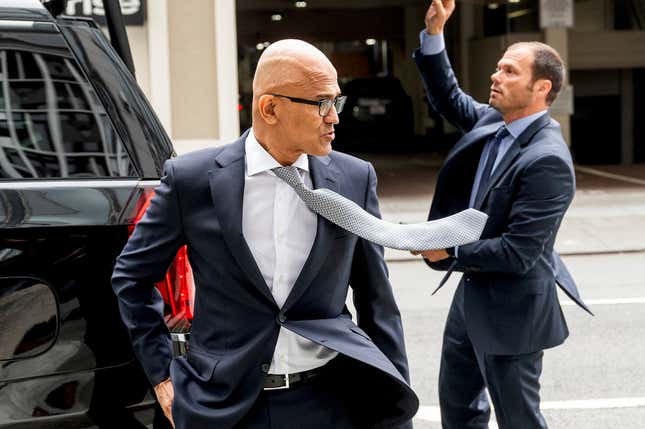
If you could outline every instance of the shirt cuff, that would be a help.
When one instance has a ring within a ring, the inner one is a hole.
[[[431,35],[427,33],[425,29],[420,32],[419,38],[420,36],[421,53],[424,55],[435,55],[441,53],[445,48],[445,43],[443,33],[435,35]]]
[[[456,258],[458,258],[458,252],[459,246],[455,246],[453,249],[453,256]]]

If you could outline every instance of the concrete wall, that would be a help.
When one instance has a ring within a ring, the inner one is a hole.
[[[218,95],[216,83],[216,54],[213,46],[215,38],[213,21],[214,17],[214,2],[210,0],[171,1],[168,4],[168,28],[169,40],[172,110],[173,138],[182,139],[216,139],[219,134],[219,128],[216,120],[218,112],[216,102]],[[186,7],[186,3],[190,3],[190,7]]]
[[[606,0],[577,0],[575,4],[574,28],[573,31],[580,31],[584,32],[595,31],[602,31],[612,28],[613,20],[613,2]]]
[[[570,68],[576,70],[597,69],[645,68],[645,31],[619,31],[585,32],[572,31],[569,35],[569,58]]]
[[[235,0],[149,0],[146,27],[128,27],[138,80],[174,142],[179,152],[229,141],[239,134],[237,65],[237,37]],[[613,25],[613,0],[576,0],[574,28],[564,32],[560,49],[568,51],[567,62],[572,70],[624,69],[645,67],[645,31],[610,31]],[[487,101],[490,82],[489,77],[507,45],[519,40],[545,40],[544,33],[519,33],[482,39],[482,7],[470,4],[460,4],[459,18],[453,24],[459,32],[456,41],[461,52],[453,52],[458,75],[465,90],[481,101]],[[418,45],[418,34],[423,26],[423,16],[428,4],[420,2],[407,2],[402,12],[391,18],[390,31],[402,36],[403,44],[393,46],[394,68],[406,91],[413,98],[416,132],[421,135],[432,122],[428,115],[420,80],[409,55]],[[253,31],[246,23],[240,30],[242,36]]]
[[[612,2],[608,0],[582,0],[575,2],[575,12],[574,27],[568,31],[568,65],[571,70],[638,68],[645,68],[645,31],[609,31],[613,24]],[[489,75],[494,70],[495,64],[510,43],[523,40],[537,40],[544,41],[544,36],[539,33],[515,33],[509,35],[486,38],[476,38],[470,41],[469,48],[471,93],[480,100],[488,95]]]
[[[148,59],[149,57],[149,50],[147,27],[143,26],[131,26],[126,28],[132,52],[137,81],[148,98],[150,97],[150,67]]]
[[[138,81],[172,140],[178,153],[223,143],[231,140],[239,135],[237,67],[237,50],[235,24],[235,0],[154,0],[148,1],[147,20],[144,27],[127,27],[128,34],[133,54]]]

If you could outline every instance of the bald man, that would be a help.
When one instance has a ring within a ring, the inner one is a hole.
[[[239,139],[229,145],[197,151],[167,161],[164,176],[149,207],[117,261],[112,282],[137,355],[166,414],[177,428],[284,428],[322,429],[411,427],[410,420],[418,408],[418,399],[410,388],[401,320],[388,278],[382,248],[345,231],[310,211],[290,187],[273,173],[272,168],[294,165],[309,188],[328,188],[344,196],[378,217],[375,170],[369,163],[332,151],[334,128],[344,101],[338,86],[336,70],[322,52],[305,42],[285,39],[268,47],[260,58],[253,84],[253,125]],[[161,298],[154,291],[154,282],[162,278],[179,247],[187,245],[197,293],[188,355],[173,359],[169,334],[163,319]],[[357,324],[344,303],[351,285]]]

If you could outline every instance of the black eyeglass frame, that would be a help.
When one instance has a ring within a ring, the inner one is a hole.
[[[298,103],[310,105],[317,105],[319,108],[319,115],[323,117],[327,116],[331,110],[331,108],[333,105],[336,109],[337,115],[341,113],[347,100],[347,96],[338,96],[333,99],[328,99],[317,101],[288,96],[280,94],[274,93],[269,93],[269,95],[286,98],[293,102]],[[327,110],[323,115],[323,109],[328,102],[328,106]]]

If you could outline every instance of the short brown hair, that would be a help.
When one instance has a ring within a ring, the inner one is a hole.
[[[510,49],[524,47],[528,47],[533,51],[534,57],[532,72],[532,83],[539,79],[545,79],[551,81],[552,87],[547,95],[546,102],[549,106],[556,99],[562,88],[564,83],[566,72],[564,64],[560,56],[556,50],[549,45],[539,42],[534,41],[532,42],[521,42],[515,43],[508,48]]]

